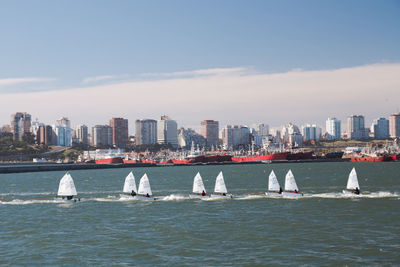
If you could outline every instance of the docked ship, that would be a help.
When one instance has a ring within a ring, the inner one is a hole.
[[[312,158],[313,156],[313,152],[311,151],[307,152],[301,151],[295,151],[293,152],[289,152],[287,155],[287,160],[307,160]]]
[[[110,150],[112,149],[106,150],[98,149],[97,151],[96,149],[95,159],[95,163],[98,164],[116,164],[123,163],[124,154],[118,149],[119,150]]]
[[[234,156],[230,159],[234,162],[258,162],[276,160],[286,160],[289,152],[273,152],[275,153],[270,153],[261,155],[241,156]]]
[[[393,159],[394,158],[390,155],[386,154],[368,154],[360,153],[358,154],[354,154],[350,156],[352,162],[377,162],[392,161]]]

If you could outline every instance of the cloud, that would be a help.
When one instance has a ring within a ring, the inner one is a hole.
[[[100,82],[104,81],[109,80],[120,78],[120,76],[110,75],[105,75],[103,76],[87,77],[83,79],[82,83],[91,83]]]
[[[184,71],[168,73],[145,73],[141,75],[144,77],[156,77],[160,78],[167,77],[188,77],[209,76],[218,76],[239,75],[246,74],[250,73],[251,70],[249,68],[239,67],[237,68],[222,68],[202,69],[198,70]]]
[[[52,78],[43,78],[31,77],[28,77],[24,78],[10,78],[0,79],[0,87],[23,84],[33,83],[37,83],[53,81],[56,79]]]
[[[8,115],[16,111],[26,111],[46,123],[53,123],[58,117],[65,116],[69,117],[73,124],[85,123],[90,125],[107,123],[110,118],[115,116],[129,118],[130,132],[133,132],[134,121],[139,118],[157,118],[164,113],[177,120],[179,126],[200,124],[200,120],[211,119],[220,121],[220,128],[226,124],[250,124],[256,122],[262,122],[274,126],[292,122],[299,124],[306,123],[317,123],[323,127],[327,117],[334,116],[342,120],[342,129],[346,126],[346,117],[352,114],[364,114],[368,123],[376,118],[396,112],[399,107],[400,91],[400,63],[396,64],[376,64],[340,69],[307,71],[301,70],[272,74],[249,72],[240,68],[233,68],[241,71],[228,71],[229,75],[218,75],[220,69],[200,70],[193,73],[212,73],[213,75],[186,77],[167,77],[163,79],[119,82],[119,83],[73,88],[64,90],[3,95],[0,107],[0,114],[7,114],[0,123],[8,123]]]

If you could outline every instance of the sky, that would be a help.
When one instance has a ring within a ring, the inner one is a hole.
[[[132,134],[135,119],[151,118],[156,119],[165,114],[176,120],[179,126],[198,128],[203,119],[220,120],[220,127],[229,124],[249,125],[262,122],[276,127],[292,122],[297,124],[316,123],[323,127],[327,117],[338,117],[344,124],[348,115],[355,114],[365,115],[367,124],[380,117],[386,117],[400,110],[400,0],[370,1],[366,0],[328,1],[256,1],[207,1],[152,1],[88,1],[5,1],[0,1],[0,125],[9,123],[11,114],[18,111],[27,113],[47,124],[53,124],[61,116],[67,116],[73,124],[107,124],[111,116],[128,118]]]

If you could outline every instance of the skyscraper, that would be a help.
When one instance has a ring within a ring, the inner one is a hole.
[[[143,145],[156,144],[157,142],[157,122],[156,120],[148,119],[144,119],[142,120],[136,120],[135,125],[136,130],[135,128],[136,136],[135,134],[136,145]]]
[[[112,146],[112,128],[108,125],[94,125],[96,126],[92,127],[92,145],[95,146],[101,145],[106,146]]]
[[[210,120],[205,120],[201,122],[201,134],[206,140],[206,146],[210,147],[213,146],[218,146],[219,142],[219,123],[218,121]]]
[[[302,129],[303,140],[319,140],[321,136],[321,128],[314,124],[313,125],[307,124],[303,126]]]
[[[177,122],[173,120],[167,116],[163,115],[165,116],[161,116],[161,120],[158,121],[157,128],[157,135],[158,143],[161,144],[171,144],[175,149],[178,145],[177,128]]]
[[[348,136],[352,139],[356,139],[354,140],[361,139],[365,139],[369,138],[369,130],[365,128],[364,117],[365,116],[359,115],[352,115],[348,117]]]
[[[124,148],[127,146],[128,140],[128,121],[127,119],[119,118],[112,118],[110,121],[110,126],[112,129],[112,143],[114,147],[120,148]]]
[[[30,132],[31,122],[31,115],[25,112],[18,112],[16,113],[11,115],[11,123],[10,125],[14,140],[22,140],[22,138],[25,134]]]
[[[327,134],[326,138],[329,140],[337,140],[341,138],[341,121],[336,119],[337,118],[328,118],[326,121],[326,130]]]
[[[76,130],[76,137],[79,141],[80,143],[84,145],[88,145],[88,127],[85,125],[77,125]]]
[[[69,119],[65,117],[61,117],[60,119],[56,121],[56,125],[53,128],[54,132],[53,137],[53,141],[55,145],[60,146],[71,146],[72,141],[71,132],[70,121]]]
[[[40,125],[36,135],[36,139],[38,144],[46,145],[50,145],[54,144],[53,141],[53,130],[51,126],[49,125]]]
[[[393,138],[400,137],[400,113],[396,113],[398,114],[394,114],[390,115],[389,119],[390,129],[390,137]]]
[[[380,118],[374,120],[370,128],[370,130],[373,134],[374,138],[381,139],[385,139],[389,138],[389,120],[388,120],[385,118]]]

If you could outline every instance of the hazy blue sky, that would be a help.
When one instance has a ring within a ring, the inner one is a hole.
[[[130,82],[131,95],[108,95],[109,105],[118,106],[118,98],[132,98],[132,110],[114,108],[110,114],[102,114],[78,108],[84,102],[71,100],[68,106],[60,105],[61,110],[45,112],[27,104],[28,110],[19,110],[25,106],[14,105],[16,110],[0,109],[0,124],[8,123],[10,113],[17,111],[26,111],[47,123],[53,123],[53,116],[70,116],[73,124],[86,122],[90,124],[106,123],[110,116],[126,116],[132,122],[140,116],[157,118],[161,110],[175,118],[182,124],[195,125],[202,119],[215,119],[223,122],[249,124],[258,120],[274,125],[282,125],[290,120],[300,123],[307,122],[323,122],[327,116],[334,116],[334,109],[328,113],[297,110],[291,119],[289,115],[280,117],[279,112],[265,108],[266,116],[250,113],[235,121],[235,111],[241,100],[227,94],[224,100],[225,108],[207,114],[207,94],[213,99],[212,91],[205,90],[192,91],[191,86],[196,87],[199,74],[191,71],[208,70],[215,76],[215,69],[227,69],[230,76],[264,75],[290,72],[296,70],[306,73],[310,71],[346,69],[363,66],[400,63],[400,1],[231,1],[95,1],[0,1],[0,96],[3,103],[13,99],[17,92],[23,104],[32,100],[28,92],[70,90],[76,98],[80,98],[80,89],[92,87]],[[139,100],[141,93],[135,89],[135,82],[158,81],[154,86],[162,86],[162,81],[169,82],[179,76],[186,81],[187,92],[182,90],[173,94],[166,90],[154,97],[153,101],[146,99]],[[195,112],[168,105],[169,99],[176,98],[176,94],[187,94],[187,101],[192,101]],[[344,111],[336,116],[364,112],[369,107],[356,104],[352,106],[347,103],[337,103]],[[383,101],[377,108],[382,108],[382,114],[373,111],[377,118],[396,111],[396,102],[386,106]],[[395,69],[390,98],[400,99],[400,95],[393,89],[398,87]],[[291,105],[290,98],[284,91],[273,100]],[[59,100],[56,95],[47,94],[42,103]],[[136,101],[148,101],[147,107],[135,110]],[[252,83],[231,90],[248,90]],[[196,94],[202,94],[202,103],[196,103]],[[156,113],[151,110],[153,105],[162,106]],[[327,95],[320,95],[315,101],[323,101]],[[320,88],[312,88],[317,96]],[[233,68],[242,70],[237,72],[230,73]],[[209,74],[200,73],[207,80]],[[275,90],[267,87],[259,91]],[[100,105],[108,104],[99,100]],[[315,118],[309,118],[315,112]],[[271,112],[277,112],[274,117]]]

